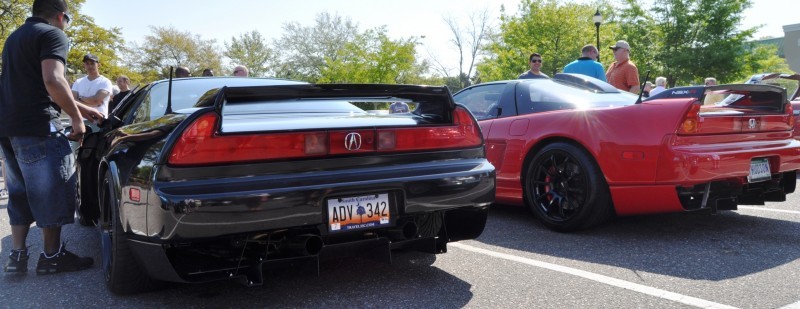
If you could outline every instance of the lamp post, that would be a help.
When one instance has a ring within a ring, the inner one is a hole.
[[[599,28],[602,23],[603,19],[601,14],[599,11],[599,7],[593,17],[593,21],[595,26],[596,26],[596,33],[597,47],[598,51],[600,50]],[[597,61],[599,62],[600,61],[600,57],[599,52],[598,52],[598,57]]]

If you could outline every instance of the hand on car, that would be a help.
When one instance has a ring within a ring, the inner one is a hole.
[[[78,142],[82,140],[83,137],[86,132],[86,128],[85,127],[82,119],[78,118],[72,118],[71,121],[72,128],[71,132],[68,133],[66,137],[70,140]]]
[[[104,119],[105,119],[105,115],[104,115],[95,109],[93,108],[81,108],[81,113],[84,118],[95,124],[100,125],[101,125]]]

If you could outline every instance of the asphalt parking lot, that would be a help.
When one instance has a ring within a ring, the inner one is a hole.
[[[555,233],[538,224],[526,209],[500,205],[494,206],[486,229],[479,239],[449,244],[449,253],[433,256],[411,252],[396,253],[392,265],[359,258],[323,262],[320,275],[297,269],[280,270],[269,274],[263,286],[247,288],[231,282],[216,282],[192,285],[168,284],[152,292],[130,296],[115,296],[106,290],[99,264],[86,271],[48,276],[24,275],[4,275],[0,281],[0,298],[4,307],[108,307],[330,307],[442,307],[611,308],[644,307],[671,308],[705,307],[710,308],[800,308],[800,195],[791,195],[788,201],[724,212],[718,215],[676,214],[621,218],[592,230],[570,234]],[[100,260],[97,233],[92,229],[75,224],[66,227],[63,234],[71,250]],[[11,246],[7,214],[0,214],[0,240],[3,264]],[[33,254],[41,251],[41,234],[33,228],[29,242]],[[36,260],[32,253],[29,269],[34,269]],[[0,209],[5,209],[6,201],[0,199]]]

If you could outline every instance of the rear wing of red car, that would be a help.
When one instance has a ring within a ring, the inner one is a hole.
[[[668,89],[656,95],[650,97],[645,101],[651,101],[659,99],[690,98],[696,99],[706,105],[711,105],[755,109],[772,112],[783,113],[788,103],[785,89],[776,86],[768,85],[742,84],[728,84],[708,87],[703,86],[695,87],[679,87]]]

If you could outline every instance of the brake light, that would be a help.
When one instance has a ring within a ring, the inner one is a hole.
[[[694,105],[693,103],[684,116],[678,129],[678,134],[693,134],[698,133],[699,123],[699,113],[701,104],[695,103]]]
[[[224,163],[237,163],[319,157],[333,155],[356,155],[360,154],[452,149],[482,146],[482,137],[477,124],[465,108],[459,106],[454,110],[454,124],[419,127],[364,129],[287,133],[267,133],[222,135],[218,133],[219,117],[216,113],[210,112],[199,117],[186,128],[178,139],[169,156],[168,163],[175,166],[208,165]]]
[[[792,104],[788,103],[786,103],[786,107],[785,112],[788,116],[788,120],[787,123],[790,127],[794,127],[795,125],[795,118]]]
[[[217,134],[219,117],[213,112],[202,115],[197,119],[183,132],[170,153],[168,163],[174,165],[205,165],[223,163],[241,162],[321,156],[328,153],[327,135],[323,132],[263,134],[221,135]]]
[[[378,151],[382,152],[405,151],[415,151],[431,149],[450,149],[474,147],[482,145],[482,136],[477,125],[468,110],[461,106],[457,106],[454,112],[454,125],[429,127],[400,128],[396,129],[378,129]]]

